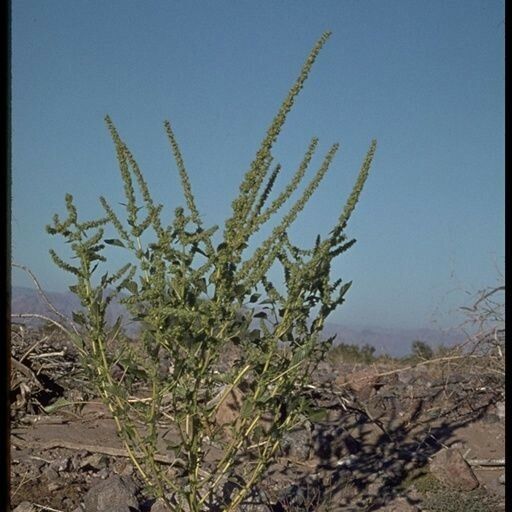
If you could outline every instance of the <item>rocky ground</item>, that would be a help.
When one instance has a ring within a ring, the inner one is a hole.
[[[504,448],[505,444],[504,399],[504,375],[483,358],[461,357],[453,354],[435,362],[407,362],[381,358],[371,364],[348,363],[341,358],[324,362],[317,370],[311,392],[316,405],[327,413],[320,420],[308,422],[288,436],[278,459],[250,500],[241,507],[245,511],[378,511],[483,512],[504,510]],[[85,382],[73,347],[59,335],[13,326],[12,342],[11,495],[15,512],[55,511],[70,512],[164,512],[163,505],[149,496],[118,440],[112,418]]]

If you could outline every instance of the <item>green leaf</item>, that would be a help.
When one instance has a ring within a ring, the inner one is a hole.
[[[205,278],[201,278],[196,282],[196,286],[198,290],[199,291],[205,293],[207,292],[207,283]]]
[[[251,303],[255,303],[260,298],[261,294],[257,293],[255,293],[251,295],[249,301]]]
[[[129,281],[125,283],[123,287],[135,295],[139,294],[138,293],[138,287],[136,282],[132,281]]]
[[[123,316],[119,316],[114,324],[110,330],[110,331],[115,337],[117,334],[120,330]]]
[[[201,254],[202,255],[206,257],[208,257],[208,255],[200,248],[196,246],[195,245],[192,249],[192,252]]]
[[[167,450],[172,451],[175,456],[179,456],[183,448],[181,444],[179,443],[167,443],[166,446]]]
[[[249,332],[249,339],[254,340],[258,339],[261,337],[261,333],[259,329],[254,329]]]
[[[74,333],[69,333],[69,335],[74,344],[78,347],[83,350],[85,345],[83,340],[82,337]]]
[[[242,285],[236,285],[234,288],[234,292],[237,296],[242,297],[246,294],[246,287]]]
[[[49,405],[45,407],[43,407],[43,410],[48,414],[50,414],[55,411],[61,408],[74,404],[74,402],[69,401],[61,397],[61,398],[57,399],[54,403]]]
[[[306,411],[305,413],[309,420],[313,422],[318,422],[326,420],[328,416],[328,410],[325,408],[317,408],[319,409],[314,409]]]
[[[240,410],[240,417],[242,418],[246,418],[250,416],[252,414],[253,410],[253,404],[248,400],[244,401]]]
[[[125,248],[125,246],[121,240],[117,239],[105,239],[104,242],[109,245],[117,246]]]
[[[80,325],[86,325],[86,320],[85,315],[81,312],[72,312],[72,317],[74,322]]]

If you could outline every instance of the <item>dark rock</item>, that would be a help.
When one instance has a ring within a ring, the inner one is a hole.
[[[322,492],[320,487],[312,482],[309,482],[302,485],[293,484],[285,488],[279,493],[278,502],[284,511],[299,510],[315,510],[320,505],[322,498]]]
[[[168,377],[169,373],[172,373],[173,369],[173,365],[171,357],[168,351],[162,348],[159,349],[158,356],[159,361],[158,370],[160,378],[164,378]]]
[[[115,475],[94,485],[87,493],[84,498],[85,512],[127,512],[131,510],[138,511],[138,502],[135,496],[136,490],[135,484],[129,479]]]
[[[57,471],[50,467],[48,467],[43,473],[47,480],[51,482],[56,480],[59,479],[59,475],[57,472]]]
[[[497,414],[489,413],[482,418],[483,423],[492,424],[498,423],[501,421],[499,416]]]
[[[313,373],[312,377],[315,383],[320,384],[320,385],[329,383],[335,381],[338,375],[338,374],[333,368],[331,364],[327,361],[321,361]]]
[[[457,450],[449,448],[442,450],[436,454],[430,464],[430,471],[441,483],[446,484],[453,488],[463,491],[469,491],[478,487],[479,483],[473,471],[468,463],[464,459],[461,453]]]
[[[150,512],[168,512],[168,508],[163,500],[164,499],[157,499],[152,505],[150,509]]]
[[[264,491],[255,487],[250,493],[242,502],[237,509],[240,512],[270,512],[269,504],[269,500]],[[227,504],[235,497],[238,490],[244,483],[242,477],[232,476],[232,479],[226,480],[222,487],[222,496],[219,501],[223,504]]]
[[[313,445],[312,430],[310,423],[306,423],[306,425],[294,429],[283,436],[282,447],[283,453],[288,457],[297,459],[301,461],[305,461],[309,459]]]
[[[329,462],[334,464],[338,464],[339,460],[351,455],[355,455],[361,451],[362,447],[361,442],[353,437],[346,429],[341,426],[336,424],[332,425],[315,425],[314,440],[314,452],[316,456],[324,462]]]
[[[264,492],[260,490],[256,490],[247,498],[242,502],[239,508],[240,512],[270,512],[269,501]]]

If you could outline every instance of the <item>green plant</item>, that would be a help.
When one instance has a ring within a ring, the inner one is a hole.
[[[340,343],[330,349],[327,355],[328,359],[334,364],[339,363],[357,363],[370,364],[376,360],[374,354],[376,350],[371,344],[365,344],[360,347],[354,344]]]
[[[499,500],[494,496],[487,494],[482,488],[478,488],[471,491],[463,491],[448,487],[436,478],[431,472],[427,471],[423,468],[418,468],[410,473],[401,485],[401,489],[408,490],[412,487],[421,494],[422,498],[421,506],[423,510],[430,512],[490,512],[496,510],[499,504]]]
[[[428,360],[434,358],[434,350],[425,342],[418,340],[412,341],[411,350],[412,358],[420,360]]]
[[[437,358],[448,357],[451,355],[456,355],[454,354],[458,351],[456,347],[448,347],[442,343],[437,346],[433,352],[433,358]]]
[[[92,221],[79,221],[72,195],[66,194],[67,219],[61,220],[56,213],[47,232],[65,237],[78,263],[71,264],[51,250],[51,256],[56,265],[75,276],[77,283],[69,288],[79,296],[84,310],[73,313],[80,332],[73,336],[92,380],[112,413],[119,434],[136,468],[155,494],[163,499],[170,509],[196,511],[212,508],[227,482],[235,489],[219,505],[226,511],[235,510],[263,476],[277,452],[284,434],[301,422],[309,406],[302,392],[319,360],[323,358],[329,344],[318,339],[326,318],[342,301],[352,282],[331,281],[331,261],[355,243],[343,234],[366,180],[377,144],[373,140],[352,191],[329,235],[307,250],[293,246],[286,233],[324,177],[339,147],[334,143],[302,193],[261,245],[248,255],[249,239],[275,215],[301,184],[319,141],[314,137],[290,183],[270,202],[269,197],[281,168],[278,163],[271,170],[273,146],[317,56],[330,34],[325,32],[314,47],[267,132],[256,155],[241,184],[219,244],[213,243],[217,227],[205,228],[195,202],[189,178],[171,124],[164,124],[180,177],[187,209],[177,207],[170,225],[162,224],[162,204],[155,204],[136,161],[108,115],[106,121],[115,146],[126,199],[126,220],[122,220],[103,196],[99,198],[106,215]],[[108,329],[105,316],[109,303],[122,292],[127,294],[122,300],[141,327],[140,343],[133,343],[122,334],[121,319]],[[99,266],[106,261],[105,246],[125,252],[127,264],[115,272],[96,277]],[[175,457],[169,465],[158,450],[162,422],[174,426],[178,440],[167,447]],[[238,357],[226,373],[217,371],[222,354],[238,346]],[[279,288],[270,281],[267,273],[276,262],[284,270],[284,283]],[[219,424],[218,414],[226,405],[237,410],[228,423]],[[168,372],[159,371],[163,355],[171,362]],[[213,446],[222,447],[222,455],[213,461],[211,451]],[[142,383],[147,396],[133,400],[134,396]],[[112,238],[106,234],[106,228],[116,231]],[[254,329],[253,322],[259,320],[259,329]]]
[[[450,489],[442,489],[431,492],[428,492],[426,497],[422,504],[423,509],[429,512],[492,512],[500,509],[499,499],[486,493],[481,489],[477,489],[467,492]]]
[[[401,486],[402,489],[409,489],[412,485],[418,491],[423,494],[434,491],[439,491],[443,489],[442,483],[431,473],[422,468],[418,468],[411,471],[404,480]]]

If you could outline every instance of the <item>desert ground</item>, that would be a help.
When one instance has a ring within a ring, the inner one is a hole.
[[[287,436],[277,459],[262,482],[239,509],[246,511],[376,511],[487,512],[505,510],[505,414],[504,370],[497,358],[454,350],[426,359],[380,357],[365,361],[356,352],[332,350],[316,370],[310,392],[313,404],[324,412],[323,417],[309,420]],[[12,325],[11,424],[11,507],[17,512],[53,511],[72,512],[164,512],[163,504],[149,495],[118,439],[113,419],[85,378],[75,350],[60,332]],[[172,428],[162,431],[162,437],[173,436]]]

